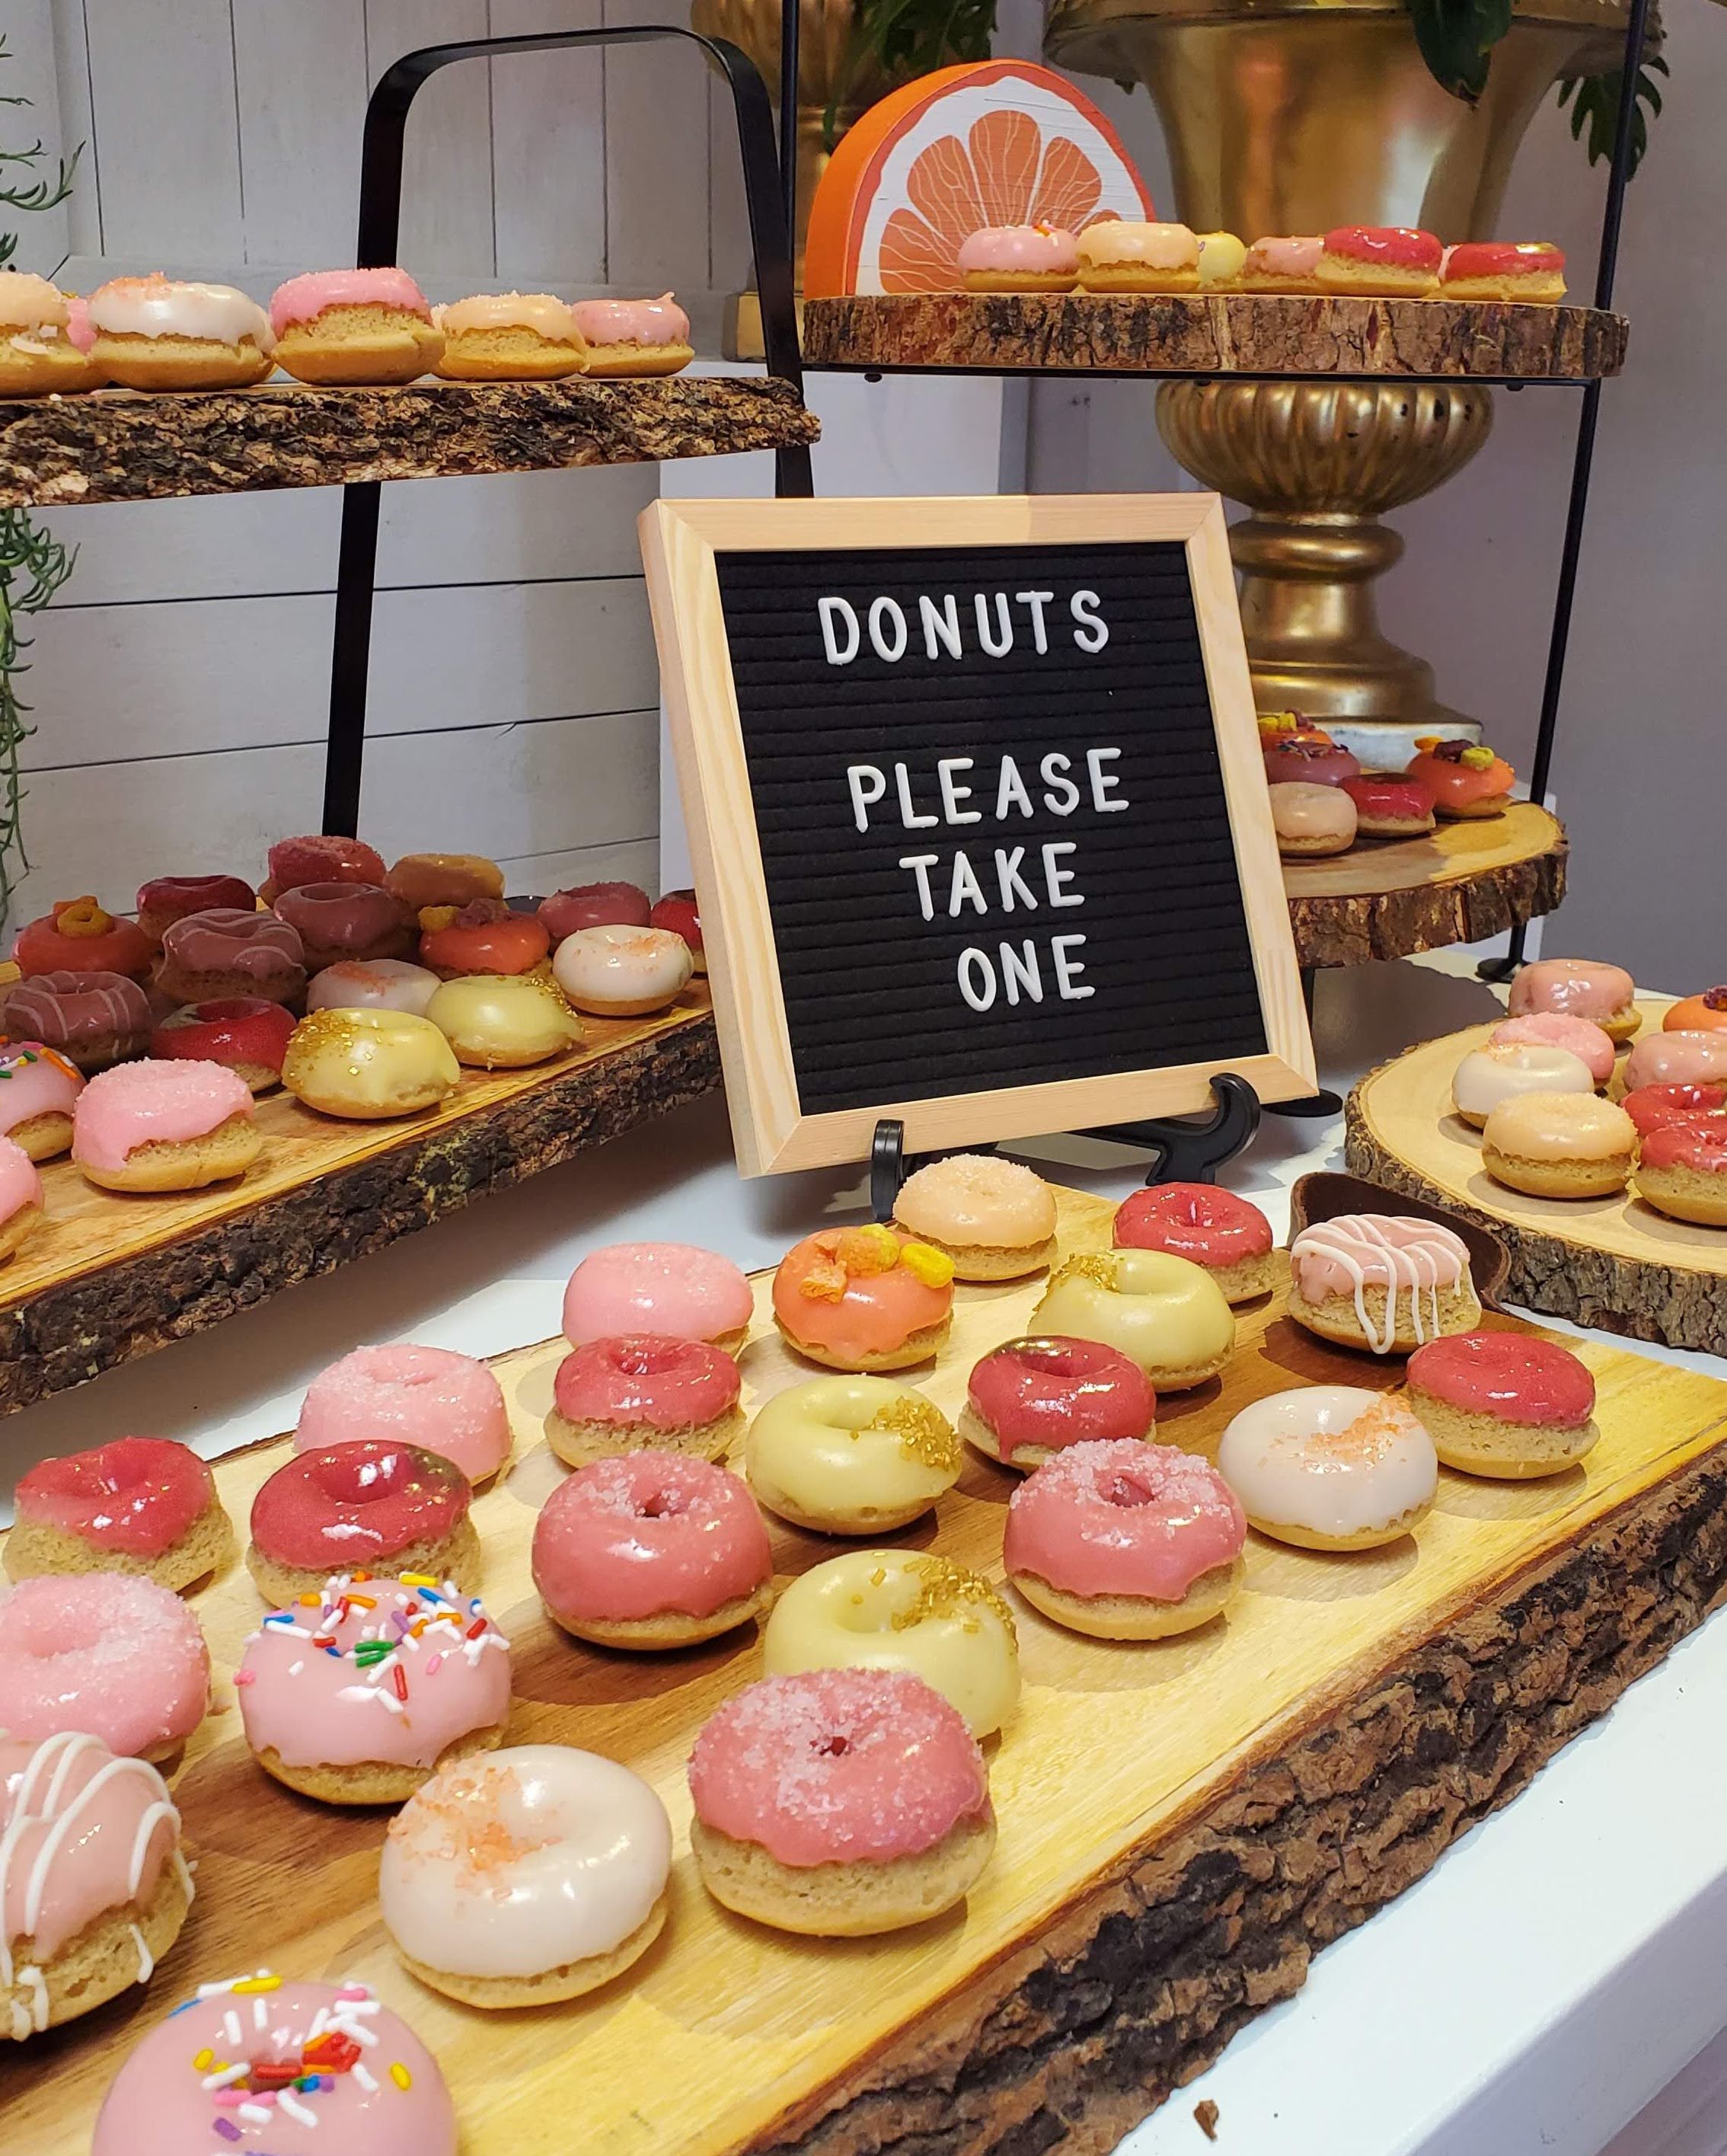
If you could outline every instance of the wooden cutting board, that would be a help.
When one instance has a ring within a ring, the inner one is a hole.
[[[571,1742],[628,1760],[659,1788],[678,1835],[670,1923],[637,1969],[587,2001],[490,2017],[425,1993],[398,1965],[377,1917],[374,1885],[384,1814],[348,1815],[298,1799],[264,1776],[244,1749],[228,1676],[263,1608],[243,1569],[197,1597],[217,1670],[216,1702],[175,1779],[200,1890],[187,1928],[147,1990],[28,2045],[0,2066],[7,2140],[37,2156],[83,2156],[100,2094],[129,2046],[200,1981],[264,1964],[297,1977],[356,1972],[413,2021],[443,2062],[469,2156],[728,2156],[782,2146],[853,2156],[896,2145],[963,2153],[1102,2148],[1212,2056],[1246,2016],[1300,1984],[1311,1952],[1417,1877],[1456,1835],[1506,1795],[1701,1615],[1727,1577],[1727,1386],[1589,1342],[1604,1437],[1586,1465],[1547,1483],[1495,1486],[1447,1475],[1417,1538],[1354,1558],[1309,1555],[1250,1537],[1246,1592],[1224,1620],[1182,1640],[1119,1647],[1065,1634],[1017,1604],[1025,1693],[1018,1715],[988,1750],[1001,1830],[997,1855],[964,1911],[896,1938],[832,1944],[788,1938],[731,1917],[705,1897],[689,1860],[684,1761],[703,1718],[761,1667],[754,1631],[678,1656],[631,1658],[571,1643],[543,1619],[527,1573],[534,1513],[562,1472],[539,1436],[561,1342],[499,1358],[519,1438],[514,1465],[477,1502],[489,1604],[515,1646],[514,1740]],[[1230,1414],[1256,1396],[1310,1379],[1390,1383],[1398,1369],[1319,1344],[1280,1317],[1281,1290],[1241,1317],[1238,1351],[1222,1381],[1161,1404],[1165,1437],[1210,1452]],[[976,1457],[936,1515],[897,1538],[999,1573],[1003,1507],[1017,1478]],[[920,1381],[952,1414],[977,1356],[1026,1327],[1039,1284],[961,1290],[951,1344]],[[756,1335],[742,1356],[747,1404],[807,1375],[774,1337],[761,1279]],[[279,1440],[220,1465],[218,1481],[237,1521],[284,1450]],[[1108,1204],[1064,1192],[1060,1235],[1068,1250],[1107,1241]],[[841,1545],[778,1529],[776,1569],[788,1577]]]

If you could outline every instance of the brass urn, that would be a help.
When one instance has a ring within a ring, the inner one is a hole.
[[[1494,50],[1486,91],[1473,107],[1443,91],[1423,63],[1403,0],[1052,0],[1046,23],[1045,52],[1059,64],[1148,86],[1168,144],[1178,218],[1195,228],[1258,235],[1316,233],[1344,223],[1425,226],[1448,242],[1494,236],[1506,179],[1528,122],[1560,75],[1612,65],[1622,44],[1626,0],[1517,0],[1510,32]],[[1371,583],[1403,551],[1380,516],[1429,493],[1477,454],[1492,429],[1491,391],[1467,382],[1420,385],[1381,381],[1168,382],[1158,393],[1159,432],[1183,468],[1253,511],[1232,530],[1249,654],[1261,708],[1299,708],[1338,727],[1366,762],[1397,767],[1416,734],[1479,731],[1437,700],[1432,668],[1381,634]]]

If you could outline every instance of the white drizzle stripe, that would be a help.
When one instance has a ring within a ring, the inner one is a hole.
[[[155,1963],[141,1930],[135,1922],[128,1927],[138,1955],[139,1967],[138,1982],[141,1984],[147,1981],[154,1969]]]
[[[1412,1329],[1418,1344],[1439,1334],[1438,1296],[1441,1286],[1453,1287],[1463,1279],[1468,1265],[1468,1248],[1458,1236],[1439,1224],[1417,1224],[1425,1231],[1408,1245],[1391,1242],[1376,1215],[1344,1215],[1304,1229],[1290,1245],[1291,1260],[1299,1275],[1301,1256],[1309,1253],[1321,1254],[1341,1265],[1353,1281],[1355,1314],[1372,1351],[1386,1353],[1397,1334],[1398,1298],[1405,1287],[1409,1291]],[[1363,1293],[1371,1272],[1376,1286],[1383,1281],[1386,1297],[1383,1337],[1376,1336]]]

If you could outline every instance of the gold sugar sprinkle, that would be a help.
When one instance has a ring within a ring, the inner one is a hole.
[[[909,1563],[906,1569],[919,1580],[916,1600],[891,1618],[892,1630],[904,1630],[928,1620],[961,1616],[975,1609],[990,1609],[1002,1625],[1011,1642],[1017,1646],[1017,1630],[1011,1609],[990,1582],[968,1568],[939,1555],[925,1554]]]
[[[1116,1267],[1113,1257],[1104,1253],[1084,1253],[1068,1256],[1051,1276],[1050,1286],[1055,1287],[1071,1279],[1083,1278],[1102,1288],[1113,1291],[1117,1286]]]
[[[909,1394],[883,1406],[867,1427],[896,1435],[903,1454],[940,1471],[956,1467],[961,1456],[961,1442],[952,1425],[932,1403]]]

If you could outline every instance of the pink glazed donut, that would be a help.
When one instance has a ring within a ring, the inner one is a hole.
[[[1172,1447],[1121,1440],[1081,1442],[1054,1455],[1012,1495],[1004,1538],[1004,1563],[1009,1578],[1027,1601],[1056,1622],[1094,1637],[1150,1640],[1190,1630],[1216,1616],[1240,1585],[1247,1522],[1233,1491],[1208,1461]]]
[[[1027,1473],[1066,1447],[1088,1440],[1145,1439],[1153,1426],[1156,1405],[1155,1393],[1140,1367],[1123,1353],[1102,1342],[1063,1336],[1012,1339],[981,1359],[971,1373],[967,1400],[956,1425],[961,1436],[991,1457]]]
[[[563,1359],[554,1378],[554,1408],[545,1421],[547,1441],[561,1459],[579,1468],[602,1457],[653,1447],[709,1460],[720,1458],[742,1430],[739,1372],[733,1357],[710,1343],[660,1334],[631,1334],[586,1342]]]
[[[197,1620],[178,1595],[145,1578],[127,1574],[91,1573],[26,1578],[0,1604],[0,1731],[28,1742],[72,1731],[95,1737],[115,1753],[155,1761],[173,1755],[202,1721],[208,1702],[210,1673],[208,1650]]]
[[[1586,1019],[1602,1027],[1617,1042],[1629,1039],[1637,1029],[1634,982],[1630,973],[1616,965],[1588,960],[1560,958],[1533,962],[1522,967],[1511,983],[1508,1000],[1509,1015],[1516,1018],[1542,1012],[1556,1012]]]
[[[577,1265],[566,1289],[561,1328],[574,1347],[595,1339],[636,1333],[655,1333],[708,1342],[735,1353],[741,1346],[753,1313],[753,1296],[747,1277],[728,1259],[684,1244],[633,1242],[612,1245],[592,1253]]]
[[[1640,1040],[1631,1050],[1625,1066],[1624,1082],[1627,1092],[1653,1085],[1705,1085],[1727,1081],[1727,1034],[1718,1030],[1663,1031]]]
[[[90,2156],[191,2156],[191,2151],[231,2151],[236,2156],[456,2156],[457,2129],[452,2102],[437,2063],[413,2033],[362,1984],[290,1983],[263,1971],[224,1982],[202,1984],[136,2045],[111,2082],[95,2123]]]
[[[360,1348],[325,1369],[311,1383],[302,1404],[294,1440],[297,1451],[314,1450],[369,1438],[399,1439],[451,1460],[476,1487],[497,1473],[510,1454],[512,1435],[502,1389],[487,1365],[454,1351],[405,1343]]]
[[[418,941],[418,922],[407,906],[385,888],[350,881],[325,881],[299,886],[279,894],[273,911],[297,932],[304,948],[304,963],[310,973],[346,960],[362,962],[405,958]]]
[[[1488,1045],[1537,1045],[1559,1048],[1575,1055],[1586,1067],[1597,1090],[1607,1084],[1615,1066],[1616,1048],[1612,1038],[1592,1019],[1560,1011],[1537,1011],[1504,1020],[1494,1027],[1489,1036]]]
[[[555,1621],[577,1636],[613,1646],[658,1650],[704,1641],[764,1613],[771,1600],[772,1561],[766,1530],[746,1482],[722,1467],[680,1454],[648,1450],[596,1462],[576,1472],[551,1493],[537,1519],[531,1548],[534,1582]]]

